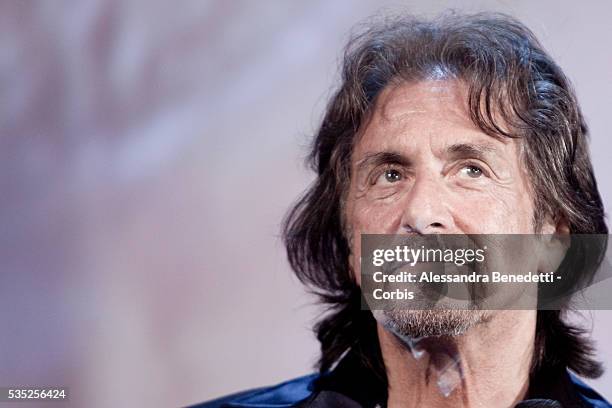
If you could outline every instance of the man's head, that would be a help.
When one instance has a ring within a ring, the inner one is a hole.
[[[356,336],[350,329],[358,288],[359,233],[416,234],[439,233],[530,233],[537,232],[606,233],[603,210],[589,160],[585,126],[576,98],[566,77],[525,27],[508,17],[496,15],[448,16],[430,22],[401,17],[377,24],[352,39],[345,53],[341,86],[330,102],[310,155],[319,178],[288,216],[285,231],[289,259],[299,278],[339,310],[318,327],[324,354],[322,368],[355,338],[343,343],[342,337]],[[484,314],[458,313],[403,313],[393,317],[410,334],[461,332],[485,318]],[[330,350],[326,359],[326,341]]]
[[[521,159],[522,139],[489,136],[471,122],[469,115],[465,86],[461,81],[448,78],[390,85],[379,94],[368,118],[359,131],[351,155],[350,183],[343,210],[344,223],[351,253],[351,269],[359,285],[361,252],[359,235],[367,234],[534,234],[534,198],[529,178]],[[459,310],[386,310],[386,317],[402,335],[417,337],[436,335],[458,335],[486,318],[491,312]],[[558,227],[549,220],[542,226],[552,232]]]

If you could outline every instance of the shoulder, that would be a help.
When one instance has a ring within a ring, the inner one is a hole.
[[[226,396],[210,401],[191,406],[190,408],[244,408],[255,407],[259,408],[276,407],[293,407],[310,397],[314,392],[314,382],[319,377],[318,373],[296,378],[273,386],[260,388],[249,390]]]
[[[612,408],[612,405],[607,401],[593,389],[587,385],[574,374],[570,373],[570,377],[578,394],[586,403],[588,407],[597,408]]]
[[[248,390],[222,397],[214,400],[193,405],[189,408],[273,408],[294,407],[301,406],[301,404],[311,400],[316,393],[315,386],[317,379],[321,378],[319,374],[313,374],[300,377],[271,386]],[[576,376],[570,373],[568,373],[577,395],[582,401],[586,407],[593,408],[612,408],[612,406],[600,395]],[[324,406],[337,406],[338,404],[331,403]]]

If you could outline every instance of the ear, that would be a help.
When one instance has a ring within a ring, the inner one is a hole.
[[[352,280],[359,286],[361,286],[361,276],[359,271],[361,270],[361,257],[357,258],[354,252],[352,250],[349,255],[349,273],[351,277]],[[356,262],[360,263],[358,264],[360,265],[355,265]]]
[[[550,220],[543,226],[541,240],[542,245],[541,250],[541,254],[538,265],[538,271],[543,272],[547,272],[556,271],[559,267],[571,245],[570,229],[569,224],[564,216],[558,216]]]
[[[352,281],[356,283],[359,287],[361,284],[361,278],[360,274],[361,266],[361,244],[360,239],[355,242],[354,236],[352,232],[347,234],[344,229],[342,234],[345,234],[346,241],[348,245],[348,264],[349,270],[348,272]]]
[[[567,219],[564,215],[558,214],[553,217],[548,216],[541,229],[540,233],[542,234],[551,235],[555,234],[560,235],[570,235],[570,228]]]

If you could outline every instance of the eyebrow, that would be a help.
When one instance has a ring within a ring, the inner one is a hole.
[[[396,152],[390,151],[382,151],[384,152],[368,153],[357,163],[356,168],[357,172],[359,172],[370,167],[376,167],[383,164],[395,164],[400,165],[406,167],[410,166],[411,162],[408,158],[401,154]]]
[[[496,153],[497,149],[493,145],[489,144],[458,143],[450,146],[446,149],[446,152],[451,159],[458,159],[473,158],[483,160],[491,153]]]

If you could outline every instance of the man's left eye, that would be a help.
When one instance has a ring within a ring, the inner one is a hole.
[[[480,167],[473,165],[464,166],[461,170],[464,174],[471,178],[478,178],[482,176],[483,175],[483,171]]]
[[[384,177],[387,182],[392,183],[396,182],[401,180],[402,176],[400,172],[394,169],[386,169],[384,173]]]

